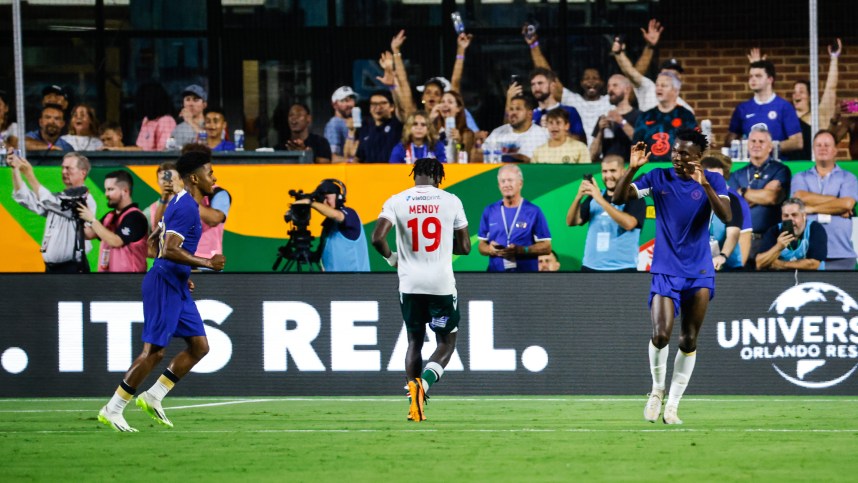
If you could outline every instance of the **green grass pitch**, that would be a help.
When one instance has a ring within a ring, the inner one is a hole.
[[[681,426],[647,423],[641,418],[645,397],[445,397],[439,390],[426,408],[427,422],[408,422],[406,398],[384,397],[240,398],[167,398],[165,408],[176,428],[160,428],[132,403],[125,411],[127,421],[141,431],[134,434],[117,434],[96,421],[97,410],[107,399],[0,399],[0,474],[3,481],[185,481],[383,482],[392,481],[435,482],[486,481],[519,482],[542,481],[858,481],[858,397],[803,397],[687,396],[680,407]]]

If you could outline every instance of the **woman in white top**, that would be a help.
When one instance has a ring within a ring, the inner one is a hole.
[[[73,147],[74,151],[93,151],[101,149],[103,144],[99,137],[99,122],[96,116],[94,108],[86,104],[79,104],[73,109],[69,129],[69,134],[65,135],[60,138],[67,142]]]

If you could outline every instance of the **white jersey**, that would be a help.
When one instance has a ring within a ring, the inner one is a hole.
[[[579,94],[564,88],[562,96],[561,104],[574,107],[578,112],[581,118],[585,133],[587,137],[587,142],[588,146],[592,144],[593,138],[593,132],[600,116],[604,115],[609,111],[615,107],[610,104],[608,95],[602,95],[598,99],[590,101],[585,99]]]
[[[466,227],[468,224],[461,200],[454,195],[435,187],[423,185],[413,187],[393,196],[386,201],[379,216],[391,222],[395,226],[398,257],[399,292],[412,294],[449,295],[456,293],[452,264],[454,231]]]

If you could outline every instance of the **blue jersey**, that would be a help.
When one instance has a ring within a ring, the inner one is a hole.
[[[550,240],[551,236],[546,219],[540,208],[527,200],[522,200],[520,207],[505,208],[501,200],[486,207],[481,219],[478,238],[489,243],[493,242],[505,246],[512,244],[519,246],[530,246],[539,241]],[[538,272],[538,257],[525,257],[516,259],[516,267],[514,271],[521,272]],[[488,272],[504,272],[504,258],[491,256],[489,260]]]
[[[640,197],[649,196],[653,198],[656,211],[656,234],[651,273],[691,278],[714,277],[715,273],[711,255],[709,225],[712,208],[703,187],[691,178],[685,179],[678,176],[673,168],[658,168],[645,174],[633,183]],[[728,197],[725,180],[720,174],[704,172],[706,178],[713,189],[719,196]]]
[[[753,125],[760,123],[766,124],[773,140],[782,141],[797,133],[801,133],[801,125],[795,109],[792,104],[779,96],[775,95],[768,103],[760,104],[753,98],[739,104],[733,112],[729,126],[729,132],[742,136],[748,136]]]
[[[542,118],[549,110],[556,108],[560,108],[566,111],[569,117],[569,122],[570,126],[568,131],[570,134],[579,136],[582,141],[586,142],[587,137],[583,126],[583,122],[578,112],[574,107],[565,105],[558,104],[553,107],[546,109],[537,108],[533,110],[532,122],[547,129],[547,123],[541,123]]]
[[[184,284],[189,277],[191,270],[190,266],[174,262],[161,257],[167,234],[174,234],[182,238],[182,248],[192,254],[196,252],[202,231],[202,226],[199,211],[199,206],[192,196],[186,191],[182,191],[170,201],[163,217],[161,238],[159,242],[159,254],[154,263],[153,270],[157,269],[164,275]]]

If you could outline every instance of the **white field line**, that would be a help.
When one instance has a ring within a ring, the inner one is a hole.
[[[688,433],[781,433],[817,434],[858,433],[858,429],[798,429],[758,428],[732,429],[728,428],[712,429],[676,428],[652,429],[597,429],[575,428],[524,428],[460,429],[450,428],[448,429],[277,429],[243,430],[168,430],[170,434],[286,434],[305,434],[309,433],[330,434],[340,433],[345,434],[370,433],[382,434],[405,433],[630,433],[634,434],[653,433],[671,433],[675,432]],[[0,431],[3,435],[26,434],[96,434],[100,432],[106,435],[114,433],[103,430],[52,430],[30,431]]]
[[[169,410],[179,410],[253,403],[325,402],[330,403],[402,403],[405,398],[401,397],[392,398],[312,397],[305,398],[297,397],[289,397],[281,398],[274,397],[270,398],[244,399],[200,398],[190,398],[200,400],[214,400],[214,402],[164,407]],[[442,399],[433,399],[432,403],[483,402],[550,402],[588,404],[593,403],[619,403],[638,404],[646,398],[562,398],[496,398],[488,397],[482,398],[447,396]],[[745,403],[767,403],[771,402],[784,403],[858,403],[858,399],[848,398],[843,399],[819,398],[785,399],[764,399],[684,398],[683,402],[722,402]],[[0,414],[41,413],[63,413],[88,412],[96,410],[92,408],[66,409],[0,409]],[[72,402],[101,402],[103,399],[85,398],[29,398],[25,399],[0,399],[0,403],[5,402],[55,402],[59,403]]]

